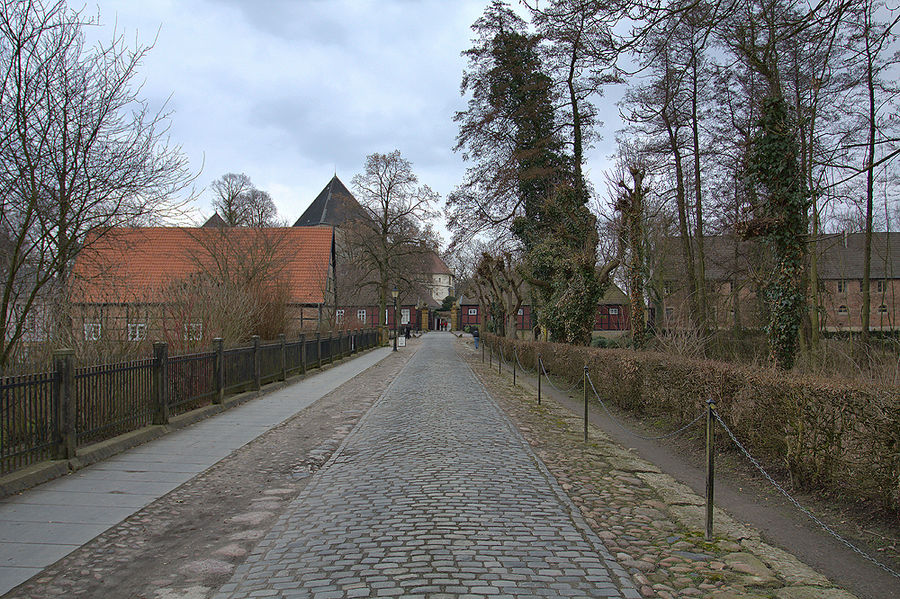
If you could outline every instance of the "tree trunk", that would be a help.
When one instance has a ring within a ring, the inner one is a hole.
[[[706,292],[704,238],[703,227],[701,170],[698,109],[699,77],[696,53],[692,59],[692,128],[694,168],[695,210],[696,273],[697,305],[697,313],[696,320],[700,333],[705,336],[708,328],[707,316],[709,311]],[[717,323],[713,323],[714,328]]]
[[[869,335],[871,303],[870,294],[871,252],[873,220],[875,145],[876,126],[875,89],[873,55],[873,50],[871,46],[870,13],[867,9],[866,17],[865,39],[866,55],[866,80],[868,95],[868,132],[866,166],[867,177],[866,184],[866,211],[865,224],[864,263],[862,285],[862,300],[861,339],[868,342]]]

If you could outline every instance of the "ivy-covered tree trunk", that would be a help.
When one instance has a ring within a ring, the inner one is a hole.
[[[769,98],[764,100],[757,134],[752,143],[749,173],[764,193],[758,206],[754,206],[755,217],[750,230],[760,232],[773,253],[775,268],[765,293],[770,315],[767,331],[770,345],[770,355],[777,368],[787,370],[793,367],[797,346],[797,339],[804,313],[806,297],[803,281],[806,230],[804,217],[807,206],[807,195],[802,171],[799,165],[799,145],[788,108],[783,98]]]

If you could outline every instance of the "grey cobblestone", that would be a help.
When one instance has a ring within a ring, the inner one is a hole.
[[[421,348],[322,470],[318,472],[248,559],[249,571],[236,570],[232,584],[221,588],[216,599],[242,599],[255,596],[353,597],[368,589],[370,596],[396,596],[418,593],[424,596],[521,597],[527,596],[638,597],[630,578],[609,553],[515,429],[454,352],[451,335],[427,335]],[[280,589],[272,582],[275,578],[300,581],[301,588]],[[307,576],[311,564],[324,564],[313,579]],[[253,595],[265,590],[271,595]]]

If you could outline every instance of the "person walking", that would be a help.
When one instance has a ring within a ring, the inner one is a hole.
[[[473,337],[474,341],[474,345],[475,349],[478,349],[479,345],[479,328],[475,327],[472,332]]]

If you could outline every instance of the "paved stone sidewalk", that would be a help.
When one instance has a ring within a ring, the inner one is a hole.
[[[328,463],[315,477],[217,595],[219,599],[261,597],[487,596],[504,597],[640,597],[631,580],[588,527],[527,444],[456,355],[450,334],[430,334],[424,338],[422,347]]]

